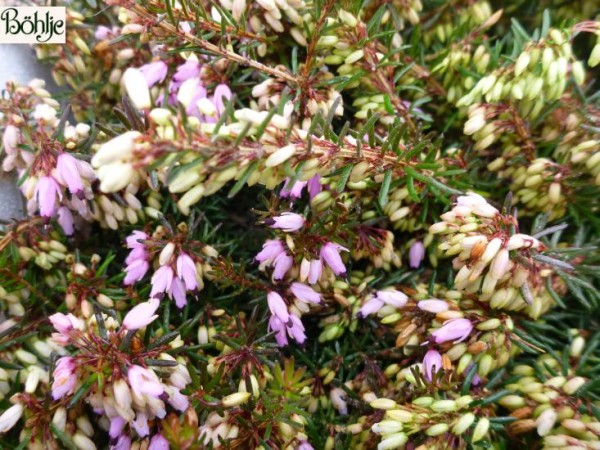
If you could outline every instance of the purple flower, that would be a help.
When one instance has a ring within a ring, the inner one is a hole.
[[[409,266],[415,269],[419,268],[424,258],[425,254],[425,249],[423,244],[421,241],[417,241],[411,245],[409,252]]]
[[[153,298],[148,301],[137,305],[130,310],[123,320],[122,325],[125,329],[132,330],[137,330],[146,326],[156,319],[158,316],[154,314],[158,308],[160,300]]]
[[[361,308],[358,313],[358,318],[363,318],[368,316],[379,311],[384,305],[383,301],[376,297],[373,297],[367,301]]]
[[[300,440],[299,446],[295,449],[298,450],[314,450],[314,448],[308,441],[304,440],[302,440],[301,442]]]
[[[144,243],[139,241],[147,240],[148,236],[145,232],[137,230],[130,235],[126,238],[126,243],[128,248],[132,249],[139,248],[145,249]]]
[[[314,176],[308,181],[308,189],[309,195],[311,200],[318,194],[322,191],[322,186],[320,182],[322,176],[318,174]]]
[[[471,321],[465,318],[455,318],[446,321],[441,328],[436,330],[431,334],[435,337],[435,342],[439,344],[449,341],[454,341],[454,343],[462,342],[464,340],[469,336],[473,328]]]
[[[231,90],[228,85],[221,83],[216,86],[213,98],[213,102],[217,110],[218,117],[220,117],[223,113],[225,109],[225,105],[224,100],[229,100],[232,98],[232,94]]]
[[[177,307],[181,309],[187,304],[187,299],[185,287],[184,282],[180,278],[176,277],[172,281],[169,291],[169,296],[174,299]]]
[[[125,419],[120,416],[115,416],[110,419],[110,421],[109,436],[114,439],[118,437],[122,432],[126,423],[127,423]]]
[[[78,160],[69,154],[67,153],[61,153],[57,159],[56,171],[58,180],[64,181],[64,183],[72,194],[78,196],[80,199],[83,198],[83,190],[84,188],[82,179],[79,168]]]
[[[321,248],[320,252],[320,256],[323,261],[328,265],[335,275],[345,277],[346,275],[346,268],[340,256],[339,251],[348,251],[348,249],[338,244],[332,242],[328,242]]]
[[[310,261],[310,268],[308,278],[309,284],[315,284],[320,280],[322,272],[322,261],[319,259],[315,259]]]
[[[307,303],[321,303],[321,295],[306,284],[298,282],[291,283],[290,289],[296,298],[301,301]]]
[[[117,440],[118,441],[109,448],[112,450],[129,450],[131,447],[131,439],[129,436],[125,435],[120,435]]]
[[[59,224],[62,228],[64,232],[67,236],[72,236],[74,233],[74,219],[72,214],[70,210],[65,206],[61,206],[58,210],[58,217],[57,219]]]
[[[278,280],[282,280],[293,264],[293,258],[285,253],[280,253],[275,259],[274,264],[273,279]]]
[[[285,252],[285,249],[281,241],[277,240],[267,240],[263,245],[262,251],[257,254],[255,258],[259,263],[272,263],[280,254]]]
[[[137,412],[135,420],[131,423],[133,427],[137,433],[140,437],[144,437],[148,435],[150,431],[149,428],[147,416],[141,412]]]
[[[181,83],[191,78],[198,76],[200,72],[200,66],[199,62],[195,61],[186,61],[184,64],[180,65],[173,76],[173,80],[176,82]]]
[[[429,312],[434,313],[444,312],[449,309],[449,305],[445,301],[436,299],[428,299],[426,300],[419,301],[417,305],[419,309]]]
[[[154,372],[137,365],[131,365],[128,369],[128,378],[129,384],[136,396],[141,397],[145,394],[157,398],[164,392],[164,389],[158,378]]]
[[[188,254],[181,252],[178,257],[176,262],[177,270],[177,274],[179,278],[183,280],[185,284],[185,288],[190,291],[196,290],[198,286],[197,281],[197,273],[195,264],[192,258]]]
[[[297,342],[302,345],[306,340],[305,329],[299,317],[294,314],[290,314],[290,318],[291,326],[288,326],[287,330],[289,335]]]
[[[166,63],[162,61],[151,62],[140,67],[139,68],[147,82],[147,87],[150,88],[156,84],[162,82],[165,78],[167,74],[168,68]]]
[[[160,298],[164,292],[170,291],[174,276],[173,271],[171,267],[166,265],[160,267],[153,275],[151,280],[152,288],[150,296]]]
[[[61,357],[57,362],[53,373],[52,394],[53,400],[58,400],[62,398],[66,395],[74,392],[77,381],[77,377],[75,373],[76,366],[74,358],[70,357]]]
[[[290,315],[286,305],[283,299],[278,293],[272,291],[267,293],[267,300],[269,309],[272,315],[277,317],[279,319],[285,324],[289,323]]]
[[[148,450],[169,450],[170,446],[169,447],[169,443],[166,438],[165,438],[160,434],[155,434],[150,441],[149,445]]]
[[[433,378],[433,374],[438,371],[442,368],[442,357],[440,353],[433,349],[429,349],[425,355],[423,361],[424,370],[425,374],[425,379],[429,382],[431,382]]]
[[[399,291],[395,290],[388,290],[386,291],[378,291],[376,295],[378,299],[382,301],[386,304],[396,308],[404,307],[408,300],[408,297],[403,293]]]
[[[275,332],[275,338],[279,346],[282,347],[288,344],[288,340],[286,332],[286,326],[280,319],[273,315],[269,318],[269,324],[268,326],[269,330]]]
[[[118,29],[115,27],[112,29],[102,25],[101,25],[96,28],[96,29],[94,33],[96,40],[105,40],[110,38],[118,32]]]
[[[36,187],[35,196],[37,199],[41,216],[48,218],[54,216],[57,200],[62,198],[60,187],[56,180],[50,176],[44,176],[39,179]]]
[[[302,191],[309,182],[301,181],[296,181],[293,186],[289,186],[292,179],[287,178],[283,187],[279,195],[283,198],[288,198],[297,199],[301,197]]]
[[[169,403],[176,409],[180,411],[184,411],[188,408],[189,404],[188,397],[180,393],[179,389],[170,388],[169,391]]]
[[[81,320],[72,314],[55,313],[49,317],[49,319],[54,327],[59,333],[67,335],[73,329],[79,330],[83,330],[84,324]]]
[[[281,229],[286,232],[292,232],[296,231],[300,229],[304,226],[305,222],[305,218],[301,215],[294,213],[287,212],[283,213],[279,216],[274,217],[273,219],[265,222],[272,228]]]
[[[137,260],[130,261],[125,269],[126,273],[126,276],[123,281],[124,285],[131,285],[140,280],[144,277],[150,266],[148,261],[144,259],[135,259]]]

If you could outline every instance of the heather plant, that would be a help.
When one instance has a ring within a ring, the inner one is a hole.
[[[600,448],[600,252],[600,121],[596,67],[600,62],[599,1],[569,7],[554,0],[493,2],[484,1],[182,0],[72,0],[67,6],[67,44],[34,46],[38,59],[50,65],[59,90],[51,95],[42,80],[7,84],[0,99],[1,170],[16,173],[27,215],[4,222],[0,236],[0,449],[369,449]]]

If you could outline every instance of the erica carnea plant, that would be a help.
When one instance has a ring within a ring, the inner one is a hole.
[[[38,58],[49,65],[59,90],[49,93],[43,80],[7,84],[0,99],[1,170],[14,173],[24,201],[25,216],[4,221],[0,237],[0,447],[14,449],[404,449],[600,448],[600,290],[600,122],[597,69],[600,59],[600,2],[451,0],[209,0],[73,0],[67,3],[67,44],[34,46]]]

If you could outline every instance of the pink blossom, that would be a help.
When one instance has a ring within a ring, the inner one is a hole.
[[[449,305],[445,301],[437,299],[429,299],[425,300],[419,301],[417,305],[419,309],[429,312],[433,313],[437,313],[446,311],[449,309]]]
[[[421,241],[417,241],[411,245],[409,252],[409,266],[414,269],[419,268],[424,258],[425,254],[425,249]]]
[[[303,181],[296,181],[290,188],[291,179],[287,178],[285,183],[279,194],[281,198],[288,198],[297,199],[301,197],[302,191],[309,182]]]
[[[180,65],[173,76],[173,80],[176,82],[181,83],[191,78],[198,76],[200,72],[200,64],[196,61],[186,61],[184,64]]]
[[[66,395],[70,395],[74,392],[77,381],[77,377],[75,373],[76,364],[74,358],[65,356],[59,359],[53,372],[52,394],[53,400],[58,400],[62,398]]]
[[[96,40],[104,40],[114,37],[112,36],[116,36],[119,31],[118,27],[113,27],[112,29],[102,25],[101,25],[96,28],[96,29],[94,33]]]
[[[465,318],[454,318],[446,321],[441,328],[435,330],[432,334],[438,344],[449,341],[454,341],[454,343],[462,342],[464,340],[469,336],[473,328],[471,321]]]
[[[338,244],[332,242],[328,242],[321,248],[320,252],[320,256],[324,262],[328,265],[335,275],[345,277],[346,275],[346,268],[340,256],[339,251],[348,251],[348,249]]]
[[[269,319],[269,323],[268,327],[270,331],[275,331],[275,338],[279,346],[282,347],[288,344],[288,341],[286,331],[286,325],[276,316],[272,315]]]
[[[114,439],[118,437],[122,432],[126,423],[127,423],[125,419],[120,416],[115,416],[110,419],[110,421],[109,436]]]
[[[186,396],[180,393],[179,389],[170,389],[169,396],[169,403],[176,409],[180,411],[184,411],[189,407],[189,402]]]
[[[110,449],[113,450],[130,450],[131,446],[131,438],[128,436],[123,434],[119,436],[115,444],[111,445]]]
[[[302,345],[306,340],[305,329],[299,317],[294,314],[290,314],[291,326],[288,326],[287,330],[289,335],[297,342]]]
[[[363,318],[368,316],[379,311],[384,305],[383,301],[376,297],[373,297],[367,301],[361,308],[358,313],[358,318]]]
[[[56,173],[59,180],[63,181],[73,195],[83,198],[83,191],[84,187],[79,167],[79,161],[67,153],[62,153],[57,157]]]
[[[298,282],[291,283],[290,289],[296,298],[303,302],[308,303],[321,303],[321,295],[306,284]]]
[[[282,297],[277,293],[272,291],[267,293],[267,298],[268,306],[271,314],[279,318],[284,324],[288,323],[290,316],[286,305]]]
[[[140,280],[144,277],[149,268],[149,262],[144,259],[137,259],[136,261],[130,262],[126,268],[125,267],[126,276],[123,282],[126,285],[131,285]]]
[[[378,299],[382,301],[386,304],[396,308],[404,307],[408,300],[408,297],[403,293],[399,291],[395,290],[387,290],[385,291],[378,291],[376,295]]]
[[[311,200],[322,191],[322,186],[320,182],[322,176],[318,174],[314,176],[308,181],[308,188],[309,196]]]
[[[136,396],[140,397],[145,394],[157,398],[164,392],[164,389],[158,378],[154,372],[137,365],[131,365],[128,369],[128,378],[129,384]]]
[[[307,441],[305,440],[301,440],[296,450],[314,450],[314,447]]]
[[[169,291],[169,296],[174,299],[177,307],[181,309],[187,304],[187,299],[185,287],[184,282],[179,278],[175,276],[172,281]]]
[[[145,250],[145,246],[144,243],[139,241],[147,240],[149,236],[143,231],[136,230],[126,238],[126,243],[128,248],[132,249],[141,248]]]
[[[132,330],[137,330],[146,326],[156,319],[158,316],[154,314],[158,308],[160,302],[158,299],[152,298],[148,301],[137,305],[130,310],[123,320],[122,325],[125,329]]]
[[[304,226],[305,222],[305,218],[301,215],[294,213],[289,212],[285,212],[280,215],[275,217],[271,220],[267,221],[267,224],[272,228],[281,229],[286,232],[292,232],[296,231],[300,229]]]
[[[182,279],[185,284],[185,288],[190,291],[196,290],[198,286],[197,281],[197,273],[195,264],[192,258],[188,254],[181,252],[178,257],[176,262],[177,270],[177,274],[180,279]]]
[[[281,241],[277,240],[267,240],[263,245],[262,251],[257,254],[255,258],[259,263],[272,263],[280,254],[285,252],[285,248]]]
[[[84,326],[83,322],[78,318],[72,314],[55,313],[49,317],[49,319],[54,327],[59,333],[64,334],[68,334],[72,330],[83,330]]]
[[[137,433],[140,437],[144,437],[148,435],[150,431],[149,428],[148,419],[146,415],[139,411],[136,415],[135,420],[131,423],[133,427]]]
[[[275,258],[274,265],[273,279],[278,280],[283,279],[286,274],[291,268],[293,264],[293,258],[285,253],[281,253]]]
[[[310,261],[310,268],[309,272],[308,279],[309,284],[315,284],[320,280],[322,273],[322,261],[319,259],[315,259]]]
[[[38,181],[36,188],[35,195],[37,199],[40,210],[40,214],[44,217],[49,218],[54,215],[56,206],[57,200],[62,198],[60,187],[56,180],[50,176],[42,176]]]
[[[220,118],[221,114],[225,111],[225,105],[224,100],[229,100],[232,98],[232,94],[231,90],[228,85],[221,83],[216,86],[214,93],[213,102],[217,110],[217,113]]]
[[[57,220],[59,224],[62,228],[64,232],[67,236],[72,236],[74,233],[74,219],[72,214],[70,210],[65,206],[61,206],[58,210],[58,216]]]
[[[169,447],[169,443],[166,438],[165,438],[160,434],[155,434],[150,441],[149,445],[148,450],[169,450],[170,446]]]
[[[157,61],[143,65],[139,69],[143,75],[146,80],[148,88],[150,88],[156,84],[164,81],[168,71],[168,67],[166,63],[162,61]]]
[[[424,370],[425,374],[425,379],[429,382],[431,382],[433,378],[433,374],[438,371],[442,368],[442,357],[440,353],[433,349],[429,349],[425,355],[423,361]]]
[[[153,297],[161,298],[164,292],[169,291],[174,277],[173,271],[171,267],[166,265],[160,267],[153,275],[151,281],[152,287],[151,291],[150,296]]]

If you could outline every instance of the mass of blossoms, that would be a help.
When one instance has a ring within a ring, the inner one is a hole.
[[[30,48],[54,79],[6,83],[0,96],[1,178],[17,186],[23,205],[20,215],[0,218],[0,449],[132,450],[205,449],[295,450],[600,449],[600,77],[600,1],[514,0],[58,0],[52,5],[66,7],[66,44],[35,44]]]

